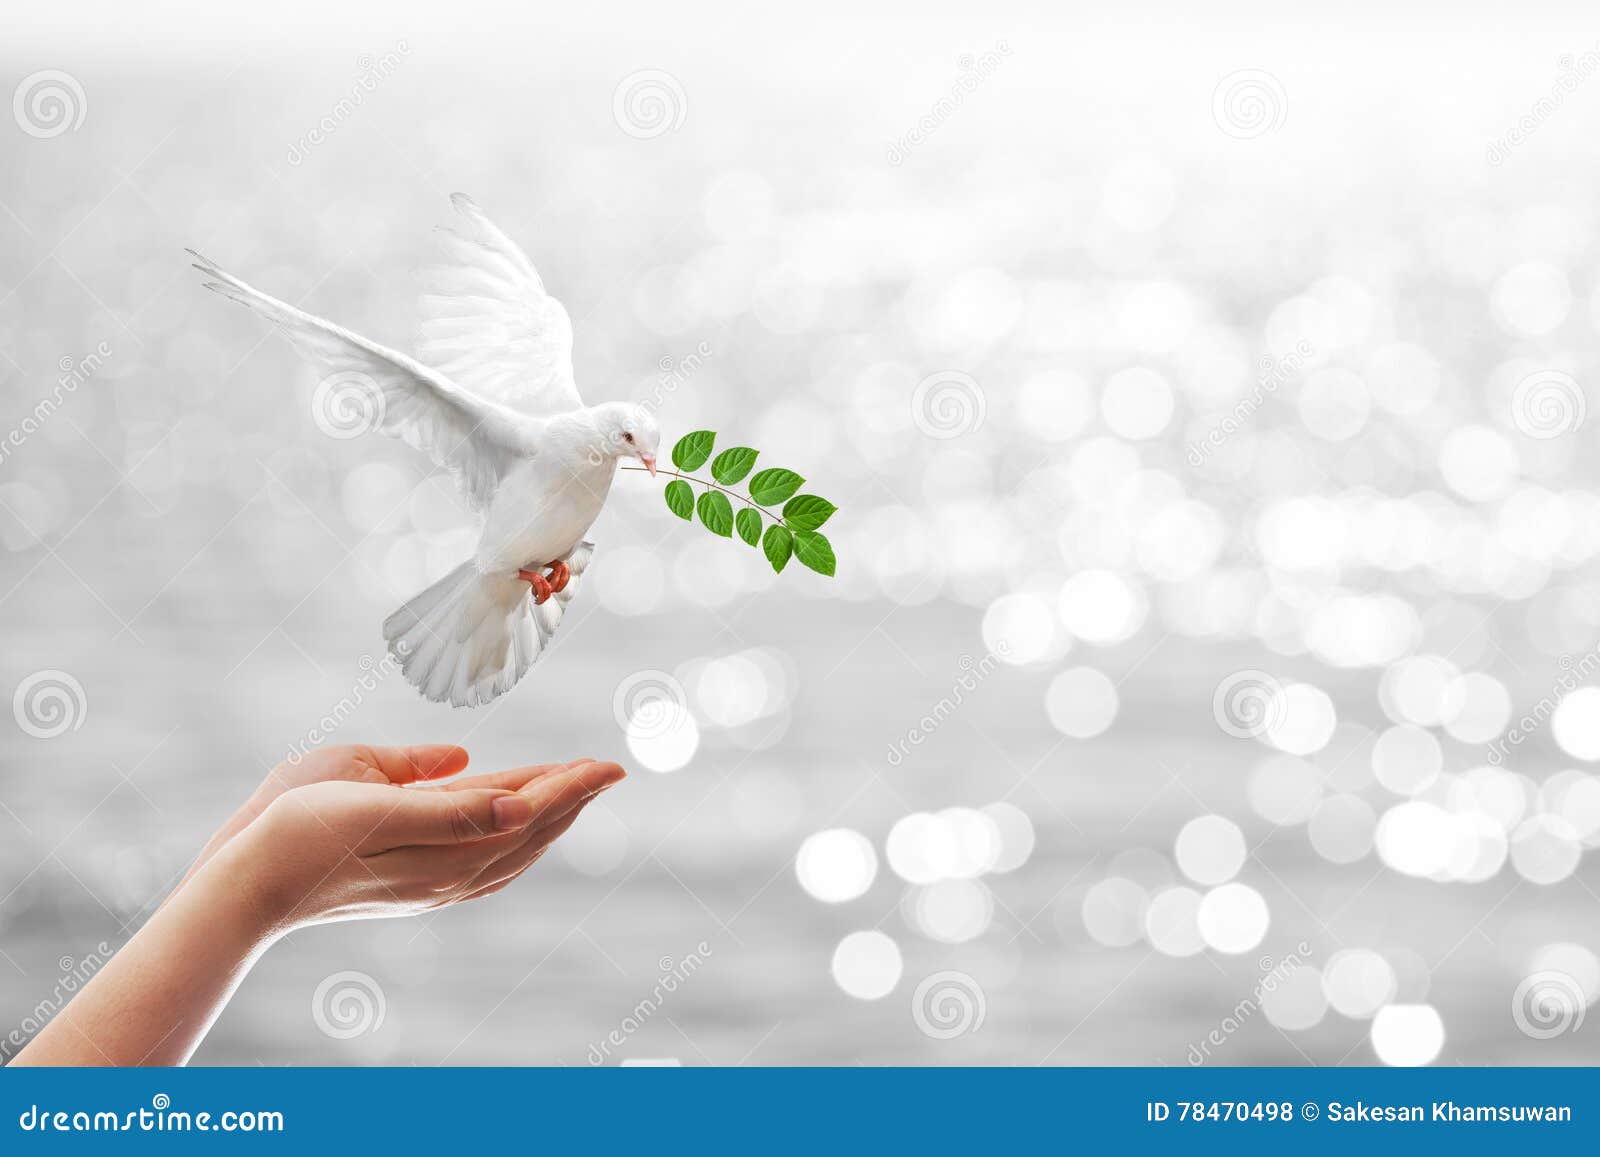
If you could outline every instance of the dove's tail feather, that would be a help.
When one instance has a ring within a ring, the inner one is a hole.
[[[533,604],[528,584],[513,574],[481,572],[470,559],[400,607],[384,621],[384,638],[407,678],[427,699],[459,706],[478,706],[488,703],[512,688],[548,647],[592,554],[592,544],[582,543],[566,557],[572,577],[565,589],[540,605]]]

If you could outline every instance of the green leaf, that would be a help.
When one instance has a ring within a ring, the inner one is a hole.
[[[786,504],[782,512],[786,524],[794,531],[815,531],[828,521],[837,508],[830,502],[818,496],[801,494],[795,497]]]
[[[700,496],[696,508],[701,521],[712,533],[725,537],[731,537],[733,522],[733,513],[728,498],[718,491],[707,491]]]
[[[763,540],[763,550],[766,557],[776,572],[781,573],[787,563],[793,548],[793,537],[789,531],[780,525],[775,524],[768,527]]]
[[[714,479],[720,484],[731,485],[743,479],[751,470],[758,456],[758,451],[747,447],[734,447],[723,451],[712,461],[711,470]]]
[[[735,520],[735,524],[740,537],[749,545],[753,547],[758,545],[761,537],[762,520],[760,514],[752,508],[744,507],[738,511]]]
[[[769,468],[757,473],[750,481],[749,488],[752,499],[761,505],[768,506],[783,502],[795,494],[804,481],[801,476],[790,470],[779,468]]]
[[[795,532],[793,548],[795,555],[805,566],[823,575],[831,576],[835,574],[836,561],[832,546],[828,539],[819,533],[806,531]]]
[[[671,456],[673,462],[678,469],[684,471],[691,471],[700,467],[710,455],[715,439],[715,432],[702,430],[688,433],[674,445]]]
[[[667,484],[664,495],[667,505],[675,515],[686,520],[692,520],[694,501],[692,489],[688,483],[680,479]]]

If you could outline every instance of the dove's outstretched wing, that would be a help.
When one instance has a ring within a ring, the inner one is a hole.
[[[211,277],[206,287],[257,312],[283,330],[299,352],[320,369],[327,379],[344,374],[338,385],[347,402],[361,407],[363,416],[370,415],[373,428],[398,437],[456,475],[475,510],[488,505],[505,470],[514,461],[519,429],[526,420],[493,400],[476,395],[406,355],[388,349],[257,290],[192,250],[197,269]]]
[[[457,193],[450,198],[460,217],[457,225],[439,227],[440,261],[423,269],[422,319],[416,348],[418,359],[478,395],[540,418],[584,405],[575,386],[572,364],[572,326],[564,306],[547,292],[534,266],[517,245],[501,232],[469,197]]]

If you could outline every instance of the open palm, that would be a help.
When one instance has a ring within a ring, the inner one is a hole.
[[[457,745],[427,744],[404,747],[379,747],[364,745],[340,745],[315,749],[296,761],[284,761],[270,771],[253,794],[207,843],[183,879],[190,879],[217,851],[264,812],[279,797],[296,788],[324,782],[352,782],[413,787],[417,790],[440,791],[489,788],[516,791],[544,775],[570,768],[583,760],[535,765],[504,771],[436,782],[456,775],[468,765],[468,752]]]

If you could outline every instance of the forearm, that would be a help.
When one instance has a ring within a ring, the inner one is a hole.
[[[177,1065],[188,1060],[240,982],[275,935],[229,878],[239,870],[225,848],[185,884],[11,1063],[21,1065]]]

